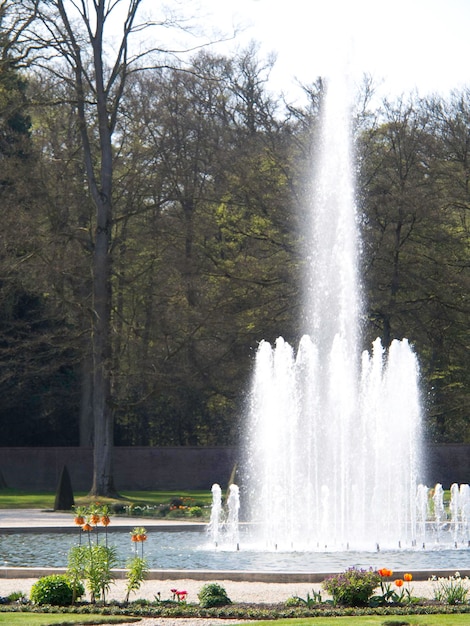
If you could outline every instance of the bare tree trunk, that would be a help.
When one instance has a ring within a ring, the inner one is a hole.
[[[79,427],[79,445],[82,447],[91,447],[93,444],[93,408],[92,404],[93,382],[93,368],[91,356],[86,355],[86,351],[84,351],[84,355],[81,365],[81,375],[80,379],[81,391],[80,404]]]
[[[93,260],[93,311],[92,332],[93,372],[94,458],[93,484],[89,494],[110,496],[116,495],[112,471],[113,441],[113,412],[110,405],[111,388],[110,377],[111,353],[110,328],[111,302],[111,266],[109,248],[111,237],[111,207],[105,194],[97,211],[97,224],[94,255]]]

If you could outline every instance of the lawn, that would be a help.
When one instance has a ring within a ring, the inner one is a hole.
[[[454,615],[414,615],[408,616],[404,615],[396,616],[370,616],[348,617],[337,617],[323,618],[319,617],[311,618],[289,619],[279,620],[275,621],[276,626],[404,626],[408,624],[411,626],[461,626],[470,624],[470,616],[467,614],[458,614]],[[254,623],[255,626],[273,626],[273,621],[259,621]]]
[[[140,621],[140,618],[122,617],[94,615],[53,614],[21,613],[0,612],[0,626],[39,626],[60,625],[64,626],[70,624],[120,624]]]
[[[118,502],[125,505],[148,505],[152,506],[169,503],[176,498],[181,498],[186,504],[199,504],[209,506],[212,500],[212,495],[210,491],[126,491],[121,494],[122,499],[118,500],[109,500],[101,497],[99,502],[106,503]],[[41,509],[53,509],[55,498],[55,493],[51,492],[25,492],[8,488],[6,489],[0,489],[0,509],[22,509],[26,508]],[[84,492],[78,492],[74,494],[75,503],[78,505],[84,505],[88,504],[93,500]]]
[[[270,626],[274,623],[278,626],[406,626],[461,626],[469,624],[469,615],[461,614],[454,615],[442,615],[384,616],[375,616],[315,618],[308,618],[261,621],[253,621],[253,626]],[[40,626],[76,624],[116,624],[134,622],[138,624],[141,618],[93,615],[53,614],[13,613],[0,613],[0,626]],[[231,624],[235,625],[236,621],[231,619]]]

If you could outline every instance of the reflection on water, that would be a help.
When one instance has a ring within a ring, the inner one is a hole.
[[[216,547],[210,544],[206,534],[198,532],[160,532],[149,529],[144,552],[151,569],[225,570],[293,572],[339,572],[349,567],[370,568],[388,567],[397,570],[461,570],[467,567],[470,549],[384,550],[380,552],[326,551],[303,552],[274,550],[262,550],[240,540],[239,549]],[[69,548],[77,544],[81,535],[77,534],[61,533],[30,534],[26,533],[0,535],[0,565],[18,567],[66,567]],[[116,547],[118,554],[118,567],[125,567],[128,560],[135,553],[128,532],[115,532],[108,535],[108,544]],[[82,531],[81,541],[86,543],[87,537]],[[100,534],[100,541],[104,541],[104,534]]]

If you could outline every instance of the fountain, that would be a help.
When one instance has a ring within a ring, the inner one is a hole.
[[[257,529],[258,539],[267,545],[298,549],[377,549],[416,545],[418,528],[417,491],[421,468],[421,413],[419,395],[417,359],[407,340],[394,340],[387,352],[377,338],[370,353],[360,351],[362,304],[358,265],[359,240],[354,185],[350,124],[350,98],[347,78],[336,77],[329,81],[322,112],[321,147],[314,176],[310,217],[305,281],[305,335],[301,338],[297,353],[280,336],[273,347],[266,341],[261,341],[257,354],[252,389],[247,441],[247,461],[243,483],[248,519]]]
[[[224,546],[233,546],[238,548],[239,542],[239,514],[240,504],[239,487],[234,484],[230,484],[227,498],[226,509],[224,509],[222,501],[222,491],[220,486],[216,482],[212,487],[212,500],[210,520],[207,528],[207,532],[213,545],[217,548],[221,542]]]
[[[167,533],[159,523],[151,528],[145,552],[150,567],[190,570],[206,570],[211,578],[215,571],[258,572],[305,574],[309,580],[312,572],[338,572],[354,565],[359,568],[380,567],[409,571],[409,549],[413,549],[413,571],[461,571],[468,559],[470,523],[470,485],[452,485],[450,506],[446,510],[442,484],[431,489],[420,483],[421,427],[417,359],[406,339],[394,341],[386,352],[378,338],[373,344],[371,354],[360,352],[361,289],[358,268],[358,236],[352,167],[346,83],[331,81],[325,102],[321,157],[315,175],[311,236],[307,258],[305,333],[296,351],[280,337],[274,347],[262,340],[258,350],[252,390],[245,471],[240,495],[237,485],[230,486],[225,509],[220,485],[213,485],[211,518],[205,535],[184,525]],[[22,533],[0,535],[0,559],[6,567],[66,566],[69,547],[77,541],[69,534],[38,535],[33,548],[29,538]],[[128,532],[114,534],[122,563],[129,556]],[[249,523],[239,524],[240,502]]]

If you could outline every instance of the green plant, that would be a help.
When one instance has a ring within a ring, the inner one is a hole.
[[[220,585],[216,583],[206,583],[201,589],[198,594],[199,603],[202,608],[208,608],[227,605],[231,604],[231,601],[228,596],[225,589]]]
[[[434,599],[440,602],[452,605],[462,604],[466,603],[469,591],[470,590],[468,577],[462,578],[459,572],[456,572],[454,576],[450,576],[447,578],[442,577],[438,578],[434,577],[430,579],[434,584]]]
[[[66,606],[71,605],[74,601],[74,591],[70,579],[65,575],[60,575],[54,574],[39,579],[31,588],[30,598],[33,603],[41,605],[47,604],[51,605]],[[81,587],[75,589],[76,596],[80,597],[84,592],[83,584]]]
[[[22,603],[27,602],[27,597],[25,593],[21,591],[16,591],[10,593],[7,598],[8,602],[13,603]]]
[[[73,603],[78,598],[77,590],[82,586],[83,586],[81,581],[85,579],[86,574],[87,552],[87,548],[84,546],[74,546],[69,550],[68,557],[67,575],[71,583],[74,594]]]
[[[369,600],[370,606],[376,607],[391,603],[400,603],[403,599],[404,590],[399,594],[391,587],[391,578],[393,574],[393,571],[387,568],[380,568],[377,572],[380,577],[380,587],[381,593],[371,596]],[[399,588],[403,585],[403,581],[400,579],[395,580],[395,585]]]
[[[147,539],[147,530],[143,527],[135,527],[130,534],[131,534],[131,540],[134,544],[135,554],[134,558],[128,563],[127,582],[127,592],[125,601],[128,602],[130,593],[139,589],[143,580],[148,570],[148,565],[144,558],[144,543]],[[141,556],[139,557],[137,553],[139,542],[141,546]]]
[[[322,598],[321,593],[312,590],[312,594],[307,593],[306,599],[298,596],[293,596],[287,599],[285,603],[287,607],[288,606],[292,607],[299,606],[303,606],[312,607],[322,602]]]
[[[85,568],[85,576],[92,601],[101,600],[105,603],[107,594],[114,579],[111,569],[117,566],[116,550],[115,547],[111,547],[100,545],[93,545],[88,550],[88,558]]]
[[[91,544],[72,547],[69,552],[67,574],[73,589],[79,589],[83,579],[91,596],[92,602],[99,600],[106,601],[106,596],[114,579],[111,569],[117,566],[116,548],[102,545]]]
[[[127,570],[127,582],[126,589],[127,591],[125,600],[126,604],[129,600],[130,593],[138,590],[148,571],[148,566],[146,560],[138,556],[136,556],[127,563],[128,572]]]
[[[323,588],[332,596],[334,604],[346,606],[366,606],[374,590],[380,584],[380,577],[378,573],[372,570],[366,570],[353,568],[349,568],[345,572],[326,578],[322,584]]]
[[[94,503],[87,507],[81,506],[74,509],[74,522],[80,529],[80,535],[79,546],[72,547],[69,552],[67,573],[74,586],[85,580],[93,603],[97,600],[106,601],[106,596],[114,579],[111,569],[117,565],[116,548],[108,546],[108,536],[107,529],[110,523],[109,512],[109,506],[98,503]],[[105,546],[99,543],[99,533],[98,529],[100,525],[104,528],[104,536]],[[87,543],[82,545],[82,532],[87,534]],[[92,540],[92,533],[95,538]]]

